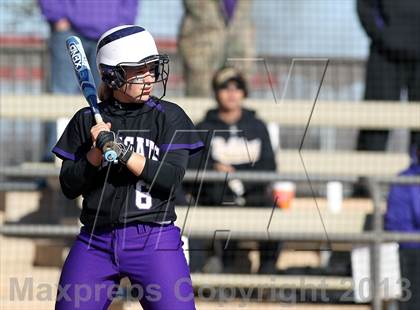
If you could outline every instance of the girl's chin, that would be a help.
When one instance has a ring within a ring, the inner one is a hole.
[[[143,103],[147,101],[148,99],[149,101],[150,95],[144,95],[140,97],[132,98],[131,102],[137,104]]]
[[[144,102],[148,100],[149,100],[150,96],[148,93],[147,95],[143,95],[139,98],[136,99],[136,102]]]

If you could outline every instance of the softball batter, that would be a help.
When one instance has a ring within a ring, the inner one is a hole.
[[[53,150],[56,156],[63,159],[60,175],[60,181],[63,193],[70,199],[83,195],[83,206],[80,218],[83,225],[66,259],[60,278],[55,308],[61,310],[74,309],[107,309],[112,300],[121,278],[127,276],[139,292],[139,301],[145,310],[195,309],[193,291],[188,267],[181,245],[180,229],[173,224],[176,219],[173,193],[182,180],[187,166],[189,155],[200,150],[203,146],[191,120],[178,105],[161,99],[165,93],[169,70],[169,58],[158,53],[154,40],[149,32],[139,26],[127,25],[113,28],[102,35],[97,46],[97,66],[102,78],[99,97],[102,101],[99,106],[104,122],[96,125],[91,110],[87,107],[80,110],[74,115]],[[120,150],[117,162],[107,163],[103,158],[102,150],[109,141],[117,143]],[[157,97],[151,95],[153,89],[160,85],[164,94]]]

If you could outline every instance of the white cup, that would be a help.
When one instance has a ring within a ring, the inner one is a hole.
[[[331,182],[327,182],[327,202],[328,210],[333,213],[338,213],[340,212],[342,208],[343,196],[343,184],[340,182],[335,181]]]

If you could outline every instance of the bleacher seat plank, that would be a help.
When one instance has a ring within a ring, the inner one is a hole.
[[[178,217],[176,223],[179,227],[184,227],[184,234],[189,234],[218,231],[247,232],[266,232],[269,224],[269,233],[290,233],[294,232],[305,233],[324,233],[323,222],[328,233],[360,233],[362,230],[367,210],[363,208],[345,208],[339,213],[335,214],[330,212],[323,206],[323,202],[318,203],[322,217],[322,222],[314,200],[312,200],[312,206],[308,208],[300,208],[298,203],[294,204],[290,210],[283,211],[276,208],[273,213],[271,208],[244,208],[227,206],[223,207],[190,207],[189,211],[186,207],[177,207],[176,211]],[[224,236],[227,236],[227,232],[223,232]],[[185,221],[185,219],[188,210],[188,217]]]
[[[378,177],[385,176],[394,176],[409,165],[410,161],[408,154],[402,153],[359,152],[353,151],[334,151],[305,150],[301,151],[302,159],[298,150],[279,150],[276,154],[277,172],[281,174],[294,175],[305,175],[305,169],[309,176],[342,176],[346,177],[367,176],[374,176]],[[6,176],[19,177],[31,176],[35,177],[50,176],[58,176],[59,171],[59,167],[53,164],[37,163],[25,164],[13,167],[2,167],[0,173]]]
[[[322,289],[347,291],[353,289],[351,277],[337,277],[293,275],[294,276],[284,275],[255,275],[251,274],[247,275],[231,274],[225,274],[222,276],[215,274],[193,273],[191,276],[193,285],[196,287],[204,286],[209,287],[252,287],[275,288],[287,288],[314,289],[314,287]]]
[[[278,172],[286,174],[305,174],[304,166],[309,176],[314,175],[373,176],[394,176],[409,165],[410,159],[408,154],[400,153],[365,152],[345,151],[336,151],[332,152],[312,150],[303,150],[300,158],[299,151],[295,150],[279,150],[276,155],[276,159],[278,166]]]
[[[382,102],[377,101],[373,102],[364,101],[360,102],[334,101],[318,101],[315,108],[311,122],[311,126],[318,126],[344,128],[404,128],[419,129],[420,103]],[[44,95],[37,96],[23,95],[1,95],[0,99],[2,103],[0,107],[0,116],[6,118],[55,120],[61,117],[70,117],[79,109],[87,106],[83,97],[78,95],[74,96]],[[245,101],[245,106],[256,110],[260,118],[267,122],[273,122],[287,126],[306,126],[314,103],[310,101],[290,100],[282,101],[276,104],[273,100],[265,99],[250,99]],[[191,118],[196,122],[202,119],[208,109],[215,107],[215,101],[210,98],[167,98],[183,107]]]

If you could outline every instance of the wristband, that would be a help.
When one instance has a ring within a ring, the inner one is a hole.
[[[129,146],[125,146],[124,144],[120,143],[119,146],[121,151],[118,157],[119,162],[124,165],[127,165],[128,160],[129,160],[133,153],[133,149],[131,145]]]

